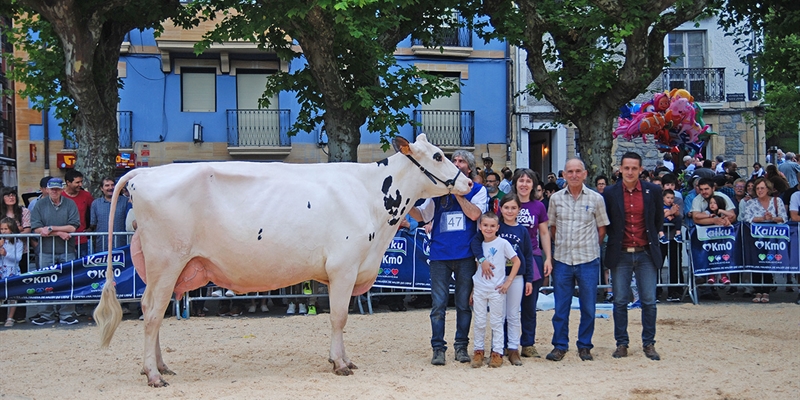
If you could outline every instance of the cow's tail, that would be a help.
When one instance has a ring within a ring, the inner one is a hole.
[[[112,261],[113,237],[113,232],[115,212],[118,199],[122,189],[126,186],[128,181],[135,175],[135,171],[131,171],[120,179],[116,185],[112,196],[109,219],[108,230],[108,249],[107,262],[106,281],[102,292],[100,301],[93,314],[94,319],[101,330],[101,348],[108,347],[113,336],[122,319],[122,308],[117,298]]]

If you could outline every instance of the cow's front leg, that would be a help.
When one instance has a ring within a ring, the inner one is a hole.
[[[358,368],[346,357],[343,340],[343,330],[347,320],[349,303],[354,283],[354,279],[348,284],[342,284],[331,279],[329,290],[330,312],[330,318],[332,331],[329,363],[330,361],[333,365],[334,373],[343,376],[351,375],[353,370]]]

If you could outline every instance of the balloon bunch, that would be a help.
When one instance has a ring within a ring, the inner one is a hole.
[[[714,134],[704,122],[703,117],[703,110],[700,105],[694,102],[693,96],[687,91],[683,89],[674,89],[670,92],[658,93],[650,100],[641,104],[627,104],[620,109],[620,115],[618,127],[612,134],[615,139],[620,136],[630,141],[637,137],[641,137],[646,144],[647,139],[645,135],[653,135],[657,149],[662,152],[677,153],[683,149],[691,156],[697,155],[702,156],[699,152],[709,135]]]

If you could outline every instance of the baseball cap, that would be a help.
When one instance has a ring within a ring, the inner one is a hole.
[[[58,178],[51,178],[47,183],[47,188],[50,189],[55,188],[59,189],[63,189],[64,187],[64,183],[62,179]]]

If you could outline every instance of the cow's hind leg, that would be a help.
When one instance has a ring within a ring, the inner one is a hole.
[[[352,370],[358,368],[346,357],[343,340],[343,330],[347,321],[348,313],[348,307],[354,284],[355,276],[349,279],[345,278],[348,283],[343,283],[341,279],[337,280],[332,278],[329,286],[330,318],[332,331],[330,355],[329,361],[333,364],[334,374],[346,376],[353,374]]]
[[[144,365],[142,372],[148,379],[148,385],[154,387],[163,387],[169,384],[162,378],[161,373],[175,375],[164,363],[161,354],[159,338],[159,332],[163,319],[164,313],[169,302],[172,292],[172,285],[165,287],[155,287],[155,285],[149,285],[145,291],[142,301],[145,325],[145,342]],[[155,279],[151,283],[155,283]]]

